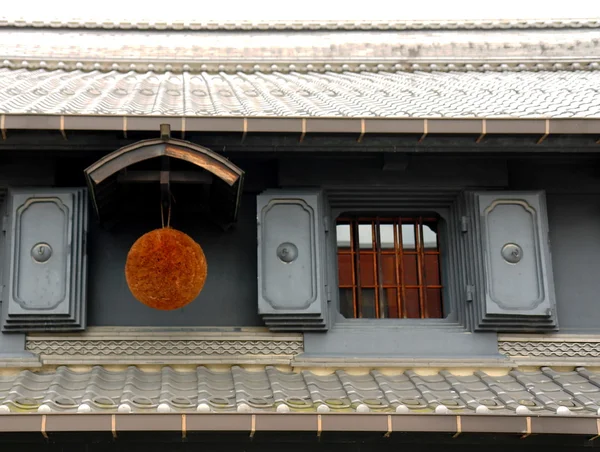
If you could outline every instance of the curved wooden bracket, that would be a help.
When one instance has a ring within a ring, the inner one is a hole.
[[[227,221],[232,222],[236,220],[242,192],[244,172],[231,162],[220,155],[204,147],[186,141],[162,137],[164,138],[158,139],[144,140],[121,148],[105,156],[84,170],[96,212],[99,217],[101,213],[97,200],[98,188],[117,176],[117,174],[131,165],[151,159],[160,158],[167,159],[171,158],[186,161],[203,169],[225,184],[218,184],[220,191],[226,190],[231,193],[225,194],[224,199],[235,199],[226,215]],[[161,184],[169,181],[163,181],[168,175],[162,174],[160,178]]]

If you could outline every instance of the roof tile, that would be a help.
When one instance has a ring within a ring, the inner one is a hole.
[[[101,412],[132,411],[136,412],[201,411],[229,412],[238,411],[280,411],[357,412],[375,411],[484,413],[509,414],[533,412],[543,415],[576,413],[596,415],[599,408],[600,388],[596,383],[600,376],[584,368],[561,372],[546,368],[531,372],[513,371],[504,376],[493,376],[480,371],[467,375],[455,375],[447,371],[432,375],[422,375],[410,370],[400,374],[386,375],[375,369],[366,374],[355,375],[339,370],[328,375],[316,374],[309,371],[293,372],[282,371],[270,366],[251,371],[235,366],[228,370],[214,371],[200,365],[195,371],[177,371],[167,366],[156,372],[147,372],[134,367],[121,371],[110,371],[98,365],[87,372],[77,372],[63,366],[52,372],[36,373],[24,370],[15,375],[0,377],[0,407],[11,412],[81,412],[88,411]]]
[[[283,72],[244,74],[137,73],[28,70],[0,69],[0,114],[29,114],[168,116],[305,117],[418,117],[482,118],[501,117],[600,117],[600,72],[571,71],[517,73],[513,72],[447,72],[309,73]]]
[[[415,30],[432,29],[436,30],[477,29],[525,29],[596,28],[600,27],[600,20],[587,18],[559,19],[526,19],[464,20],[358,20],[326,21],[322,20],[300,21],[291,20],[273,21],[198,21],[180,20],[166,21],[162,16],[153,20],[124,20],[117,18],[110,18],[106,20],[91,19],[81,20],[69,20],[56,18],[46,19],[28,19],[16,17],[0,17],[0,27],[15,28],[71,28],[96,29],[183,30],[187,29],[194,30],[320,30]]]

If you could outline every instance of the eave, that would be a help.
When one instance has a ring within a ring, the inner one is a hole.
[[[343,433],[346,439],[356,439],[357,435],[371,434],[374,440],[391,441],[408,433],[426,432],[431,433],[447,433],[453,438],[463,435],[489,433],[501,433],[505,435],[516,435],[522,439],[535,435],[577,435],[591,441],[600,435],[600,429],[597,417],[558,417],[516,416],[512,417],[489,415],[450,415],[346,414],[279,414],[275,413],[251,414],[190,414],[71,414],[49,415],[41,414],[27,415],[1,415],[0,433],[38,434],[41,439],[68,432],[103,434],[116,441],[136,432],[157,433],[169,433],[181,440],[201,440],[203,434],[234,434],[242,441],[256,438],[269,439],[270,435],[284,432],[297,435],[302,434],[308,442],[335,439],[335,434]]]
[[[268,133],[296,135],[301,143],[308,134],[327,134],[354,135],[358,143],[370,136],[385,135],[420,135],[419,143],[431,135],[474,135],[478,143],[489,135],[534,135],[539,137],[538,145],[551,135],[583,135],[600,136],[600,118],[551,119],[547,118],[442,118],[438,117],[410,118],[310,117],[197,117],[105,115],[54,115],[32,114],[1,114],[0,119],[0,128],[3,139],[7,138],[12,130],[33,130],[56,131],[66,136],[69,131],[114,131],[124,133],[131,132],[158,131],[161,124],[169,124],[173,132],[180,133],[182,137],[192,133],[238,133],[242,139],[248,134],[261,134]]]

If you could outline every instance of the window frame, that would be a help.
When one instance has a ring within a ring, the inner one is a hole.
[[[329,311],[333,330],[346,330],[359,331],[363,329],[372,330],[379,327],[383,331],[405,330],[412,328],[431,328],[461,332],[470,331],[470,316],[466,299],[466,269],[461,267],[467,265],[460,248],[462,237],[459,203],[461,190],[441,190],[437,191],[401,189],[395,198],[380,205],[376,194],[371,190],[351,189],[352,194],[373,196],[372,206],[364,197],[354,205],[349,191],[344,188],[344,198],[337,199],[335,194],[337,187],[325,189],[329,210],[329,228],[327,252],[327,277],[330,295]],[[387,216],[421,213],[436,214],[440,220],[440,266],[443,289],[442,295],[445,318],[415,319],[382,319],[346,318],[341,313],[339,291],[337,259],[337,244],[336,223],[338,218],[347,215],[372,215]],[[418,202],[422,195],[428,195],[428,201]]]
[[[344,210],[338,214],[337,209],[334,211],[333,230],[335,235],[336,249],[336,258],[333,263],[336,267],[336,289],[340,314],[345,320],[354,320],[362,318],[350,317],[345,317],[341,312],[341,307],[339,289],[339,274],[337,254],[337,227],[339,218],[346,220],[369,220],[378,218],[383,218],[387,219],[424,217],[429,218],[436,217],[437,225],[439,260],[440,283],[442,287],[442,307],[443,317],[435,318],[412,318],[408,319],[391,317],[381,318],[374,318],[370,317],[365,319],[381,321],[384,320],[439,320],[448,318],[451,311],[451,307],[447,301],[449,293],[446,284],[447,280],[445,275],[447,266],[446,250],[447,220],[447,216],[448,212],[444,209],[424,211],[405,210],[401,211],[396,210],[384,212],[379,211],[375,212],[359,210]]]

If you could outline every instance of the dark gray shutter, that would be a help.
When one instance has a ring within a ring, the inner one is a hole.
[[[5,222],[6,250],[2,312],[2,328],[3,332],[54,331],[84,330],[86,315],[85,309],[87,265],[86,243],[88,211],[87,189],[64,189],[16,188],[9,190]]]
[[[323,195],[320,191],[306,190],[272,190],[260,194],[257,199],[258,263],[258,309],[267,326],[273,331],[306,331],[327,329],[327,302],[328,296],[326,272],[326,232],[327,211]]]
[[[476,325],[477,330],[512,331],[517,332],[547,330],[555,330],[558,326],[556,314],[552,267],[549,244],[548,225],[544,191],[520,192],[506,191],[502,192],[482,192],[466,193],[465,245],[468,259],[472,259],[472,264],[468,270],[467,299],[473,299]]]

